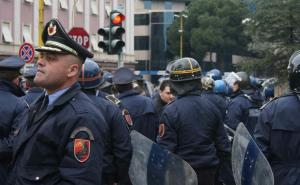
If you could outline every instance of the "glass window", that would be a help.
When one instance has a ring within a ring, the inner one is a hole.
[[[152,7],[152,0],[145,0],[144,3],[144,9],[151,9]]]
[[[92,0],[91,3],[90,7],[91,5],[91,13],[94,15],[98,15],[98,5],[97,0]]]
[[[9,43],[13,42],[12,34],[11,33],[11,26],[9,22],[3,22],[2,25],[2,32],[3,42],[5,42]]]
[[[149,60],[137,60],[137,62],[136,60],[137,64],[135,64],[135,69],[138,70],[147,70],[148,68]]]
[[[23,39],[25,42],[32,43],[31,28],[31,26],[29,25],[23,25]]]
[[[61,9],[68,9],[68,4],[67,0],[60,0],[60,5]]]
[[[165,9],[167,10],[171,10],[172,8],[173,3],[168,1],[166,1],[165,4]]]
[[[155,12],[151,14],[151,23],[163,23],[164,21],[164,13],[160,12]]]
[[[134,49],[137,50],[149,50],[149,36],[135,36],[134,39]]]
[[[51,4],[51,0],[44,0],[44,5],[49,6],[51,6],[52,2]]]
[[[83,11],[83,0],[77,0],[76,3],[76,8],[77,12],[78,12],[82,13]]]
[[[149,25],[149,14],[135,14],[135,18],[134,21],[135,25]]]

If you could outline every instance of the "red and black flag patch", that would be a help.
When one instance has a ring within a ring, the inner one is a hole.
[[[123,109],[122,111],[122,115],[123,115],[125,119],[127,124],[130,126],[134,125],[133,124],[133,122],[128,110],[127,109]]]
[[[165,124],[163,123],[162,122],[159,126],[159,137],[163,137],[165,133]]]
[[[75,139],[74,142],[74,148],[73,146],[74,152],[74,156],[78,161],[83,163],[84,162],[88,160],[90,155],[90,140],[84,139]]]

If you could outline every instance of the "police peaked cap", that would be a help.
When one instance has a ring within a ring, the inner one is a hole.
[[[129,68],[122,67],[117,70],[113,76],[112,80],[114,84],[121,85],[132,83],[135,78],[135,76],[132,70],[128,69]]]
[[[11,70],[18,70],[24,66],[25,64],[25,62],[20,58],[16,56],[13,56],[9,57],[1,61],[0,62],[0,69]]]
[[[45,45],[41,47],[36,49],[36,51],[45,52],[51,52],[60,53],[71,54],[78,57],[84,62],[86,58],[92,58],[93,54],[86,49],[84,48],[76,42],[71,38],[69,36],[61,24],[57,19],[51,19],[45,26],[43,31],[42,34],[42,40],[44,44]]]

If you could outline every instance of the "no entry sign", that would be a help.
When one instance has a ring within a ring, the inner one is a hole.
[[[19,57],[27,63],[31,63],[33,60],[35,55],[35,51],[33,46],[32,45],[28,43],[24,43],[24,44],[20,46],[19,53]]]
[[[68,32],[70,33],[68,33],[70,37],[83,47],[85,48],[89,48],[90,43],[89,39],[89,35],[85,30],[84,28],[78,27],[74,27]]]

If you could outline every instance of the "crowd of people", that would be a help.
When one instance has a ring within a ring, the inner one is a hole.
[[[149,84],[127,67],[118,68],[113,74],[102,69],[99,64],[92,60],[93,54],[83,48],[70,38],[57,19],[52,19],[46,25],[42,34],[43,46],[35,50],[39,52],[39,58],[36,64],[26,64],[18,57],[8,57],[0,62],[0,140],[0,184],[21,185],[43,184],[48,185],[61,184],[96,185],[131,185],[128,171],[132,155],[132,148],[130,140],[130,130],[136,130],[162,147],[176,154],[188,163],[196,172],[199,185],[235,185],[231,168],[231,139],[238,124],[242,121],[271,164],[276,185],[300,185],[299,157],[300,127],[297,117],[300,110],[300,52],[296,52],[290,59],[288,68],[290,93],[274,98],[274,84],[263,85],[263,80],[250,76],[245,72],[233,72],[223,76],[219,70],[214,69],[204,74],[198,62],[191,58],[183,58],[172,61],[166,70],[168,74],[163,79],[155,90],[147,88]]]

